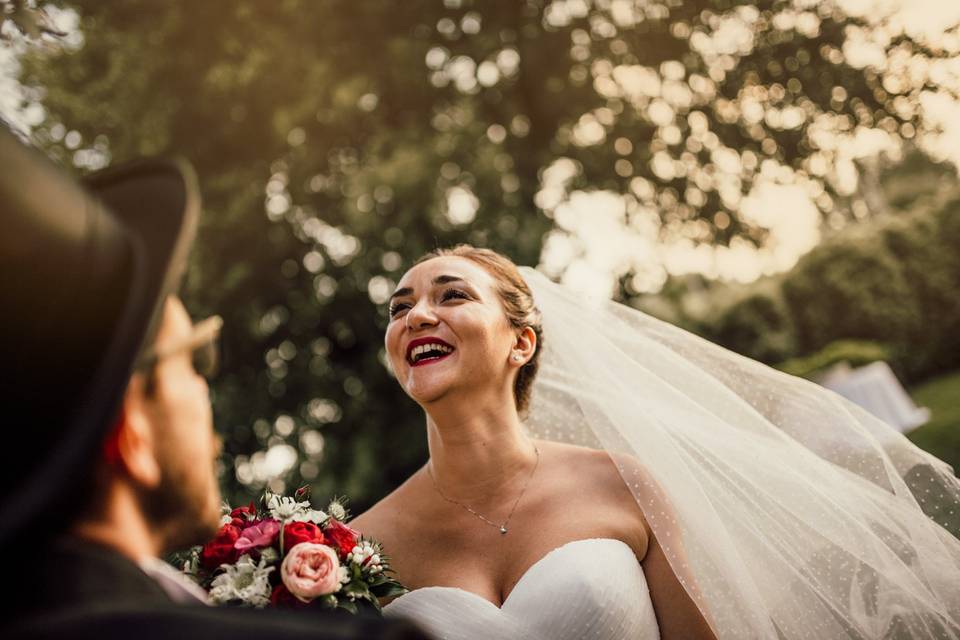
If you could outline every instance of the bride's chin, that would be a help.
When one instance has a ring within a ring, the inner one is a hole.
[[[448,381],[438,380],[409,380],[405,386],[405,390],[408,396],[423,407],[436,402],[446,396],[450,388]]]
[[[411,398],[420,405],[425,408],[429,405],[443,398],[446,394],[447,388],[436,385],[423,385],[414,388],[408,387],[406,391]]]

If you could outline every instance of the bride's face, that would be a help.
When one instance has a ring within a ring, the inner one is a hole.
[[[465,258],[447,256],[434,258],[415,266],[403,276],[390,302],[390,320],[385,337],[385,346],[393,371],[406,393],[423,406],[453,393],[510,393],[509,359],[517,337],[506,316],[497,293],[495,280],[485,269]]]

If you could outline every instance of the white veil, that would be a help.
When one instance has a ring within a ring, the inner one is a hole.
[[[610,452],[682,583],[720,639],[960,638],[960,539],[960,483],[947,464],[917,448],[895,430],[852,403],[808,381],[784,374],[611,300],[587,300],[529,268],[520,269],[543,316],[544,348],[527,423],[533,436],[601,448]]]

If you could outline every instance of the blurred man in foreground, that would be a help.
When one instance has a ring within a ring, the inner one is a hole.
[[[181,163],[146,161],[91,176],[84,188],[0,129],[0,275],[0,359],[7,365],[0,374],[0,392],[8,441],[0,454],[0,542],[7,553],[8,583],[0,617],[0,636],[5,638],[226,637],[249,634],[273,638],[423,638],[419,632],[403,624],[323,614],[212,608],[206,605],[204,592],[157,558],[170,550],[206,541],[218,528],[220,496],[214,470],[219,444],[213,428],[206,380],[212,348],[219,329],[218,317],[194,325],[174,293],[187,260],[199,212],[199,197],[190,168]],[[12,442],[17,433],[28,436],[22,444]]]

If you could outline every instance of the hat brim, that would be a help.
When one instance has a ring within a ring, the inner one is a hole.
[[[134,245],[138,272],[131,293],[130,323],[139,330],[137,350],[152,339],[162,315],[162,307],[167,296],[177,290],[187,266],[200,212],[200,198],[196,175],[186,161],[150,159],[138,161],[102,171],[87,177],[83,182],[127,229]],[[132,360],[124,377],[129,378]]]
[[[86,481],[101,458],[105,439],[113,425],[138,356],[145,345],[151,342],[161,320],[164,302],[178,287],[186,266],[200,211],[200,197],[194,172],[185,161],[141,160],[92,174],[83,180],[87,195],[97,201],[87,206],[105,209],[98,216],[109,216],[124,227],[129,245],[129,277],[123,279],[128,287],[116,317],[103,318],[113,326],[101,358],[91,366],[89,379],[83,381],[83,398],[58,427],[61,434],[49,451],[39,451],[30,471],[7,494],[0,509],[0,540],[65,524],[62,519],[76,503],[90,498],[76,493],[90,488]]]

